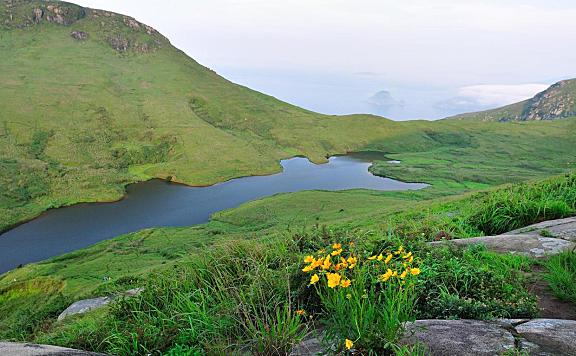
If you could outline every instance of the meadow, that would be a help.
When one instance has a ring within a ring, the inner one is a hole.
[[[284,353],[305,337],[324,329],[326,346],[340,352],[354,349],[367,354],[418,354],[422,350],[404,345],[399,340],[404,322],[418,318],[521,318],[538,316],[536,298],[527,291],[527,275],[535,261],[517,256],[497,255],[477,246],[466,250],[432,249],[425,243],[440,238],[460,238],[501,233],[539,221],[576,215],[576,118],[525,122],[489,122],[458,120],[396,122],[371,115],[328,116],[308,111],[230,82],[183,54],[159,33],[124,16],[51,1],[17,0],[0,4],[0,164],[0,232],[48,210],[81,202],[120,200],[127,184],[157,178],[193,185],[207,185],[242,176],[277,173],[280,159],[302,155],[319,164],[330,156],[359,150],[376,157],[371,170],[375,175],[431,184],[426,190],[403,192],[352,191],[310,191],[272,196],[214,214],[209,223],[190,227],[149,229],[121,236],[53,259],[23,266],[0,276],[0,339],[54,344],[117,354],[211,354],[251,352],[255,354]],[[566,253],[548,260],[544,266],[551,289],[559,297],[574,303],[574,253]],[[141,286],[145,292],[95,312],[57,322],[56,316],[75,300],[118,293]],[[68,22],[66,27],[49,21],[34,22],[30,15],[35,6],[50,12],[47,5],[61,6]],[[86,33],[87,39],[71,37],[72,32]]]
[[[286,349],[320,326],[333,327],[331,340],[345,349],[343,334],[359,348],[379,352],[399,352],[398,332],[382,336],[368,328],[360,334],[342,324],[341,320],[366,314],[342,314],[342,306],[348,299],[332,300],[309,286],[310,276],[300,270],[306,266],[303,259],[335,244],[353,245],[355,250],[342,252],[346,257],[355,256],[360,267],[369,262],[369,257],[396,250],[401,246],[414,255],[420,272],[411,283],[410,294],[403,296],[405,311],[385,320],[393,325],[415,318],[458,318],[533,317],[538,314],[535,297],[528,292],[526,275],[534,261],[522,257],[493,254],[479,247],[462,250],[432,250],[424,242],[436,239],[438,232],[460,238],[504,231],[543,220],[574,215],[576,211],[576,175],[567,174],[553,178],[490,189],[465,195],[419,202],[400,200],[378,212],[347,205],[343,213],[337,204],[333,211],[316,211],[308,224],[296,224],[298,213],[290,220],[284,212],[262,214],[287,200],[316,199],[324,194],[341,195],[333,192],[307,192],[275,196],[219,214],[208,224],[186,228],[153,229],[127,235],[64,256],[9,272],[0,279],[3,338],[44,342],[121,354],[143,354],[160,351],[168,353],[217,353],[244,349],[263,354]],[[143,286],[146,291],[139,297],[124,300],[108,309],[57,323],[53,320],[72,300],[122,291]],[[366,273],[364,289],[379,288],[378,276],[386,271],[362,268],[357,273]],[[551,259],[550,276],[565,275],[563,261],[555,270]],[[373,192],[342,192],[366,197]],[[362,280],[358,275],[346,277],[355,282]],[[354,212],[351,220],[345,218],[349,211]],[[555,282],[557,286],[570,285],[565,282]],[[308,317],[296,314],[303,309]],[[328,287],[324,293],[335,292]],[[371,307],[380,310],[379,303]]]

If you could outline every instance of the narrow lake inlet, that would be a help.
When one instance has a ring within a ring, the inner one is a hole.
[[[0,274],[23,264],[39,261],[83,248],[113,237],[151,227],[188,226],[207,222],[213,213],[238,206],[246,202],[276,194],[309,190],[330,190],[365,189],[386,191],[415,190],[425,188],[426,184],[401,182],[396,180],[374,176],[367,170],[371,164],[370,156],[352,154],[347,156],[330,157],[329,163],[316,165],[303,158],[294,158],[282,161],[283,172],[267,176],[254,176],[235,179],[208,187],[189,187],[158,180],[153,180],[128,186],[125,199],[112,203],[79,204],[74,206],[51,210],[37,218],[0,235]]]

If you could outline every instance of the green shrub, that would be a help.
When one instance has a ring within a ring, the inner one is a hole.
[[[423,262],[422,277],[417,285],[419,297],[417,310],[419,318],[466,318],[471,319],[514,318],[535,317],[538,311],[536,298],[526,290],[522,272],[529,269],[529,261],[521,256],[501,255],[489,252],[482,246],[471,246],[465,250],[451,249],[446,248],[431,251]]]

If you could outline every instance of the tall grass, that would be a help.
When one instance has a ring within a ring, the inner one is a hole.
[[[334,350],[346,351],[345,338],[353,343],[352,350],[369,354],[409,354],[418,350],[397,345],[405,323],[416,316],[427,318],[480,318],[533,316],[536,309],[535,299],[525,291],[521,271],[529,269],[529,261],[524,257],[495,255],[480,247],[472,247],[466,250],[429,250],[418,243],[408,245],[415,255],[397,251],[398,241],[395,236],[339,234],[326,229],[319,229],[308,233],[280,236],[265,242],[250,241],[230,242],[220,246],[191,261],[147,278],[143,293],[134,298],[120,300],[105,310],[56,324],[46,333],[36,337],[34,341],[114,354],[144,355],[149,354],[188,355],[250,353],[258,355],[285,355],[320,323],[326,336],[327,347],[335,346]],[[304,256],[315,255],[315,261],[328,254],[332,255],[330,268],[320,271],[316,266],[309,275],[302,272]],[[358,237],[353,249],[333,253],[325,247],[337,240],[349,246],[354,235]],[[333,289],[327,285],[328,273],[340,274],[340,284]],[[312,274],[319,274],[321,279],[311,287]],[[402,272],[417,269],[423,272],[402,276]],[[396,271],[394,277],[384,278],[389,269]],[[342,260],[344,256],[349,266],[342,270]],[[385,262],[389,252],[394,257]]]
[[[395,234],[405,239],[415,239],[432,240],[447,237],[465,237],[500,234],[546,220],[568,217],[576,214],[576,172],[544,180],[507,186],[484,192],[476,193],[467,197],[451,201],[444,201],[440,203],[421,203],[416,207],[411,207],[405,211],[390,215],[386,227]]]
[[[290,293],[290,278],[297,254],[287,250],[291,246],[278,244],[272,249],[256,243],[234,242],[214,250],[188,264],[149,278],[140,296],[122,300],[114,304],[101,323],[100,330],[90,336],[92,340],[74,340],[72,346],[89,344],[91,349],[114,354],[146,355],[151,353],[182,354],[228,354],[238,350],[247,350],[254,354],[268,355],[273,354],[286,354],[306,335],[307,330],[299,315],[295,313],[296,304]]]
[[[554,294],[561,299],[576,304],[576,252],[564,252],[564,253],[551,257],[545,264],[549,271],[546,278]]]
[[[469,224],[488,234],[499,234],[545,220],[561,218],[576,214],[576,173],[562,176],[535,183],[516,185],[494,191],[488,194],[475,205],[474,210],[468,219]]]

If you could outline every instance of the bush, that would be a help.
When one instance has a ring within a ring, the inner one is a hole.
[[[522,272],[529,269],[529,261],[521,256],[501,255],[489,252],[482,246],[471,246],[464,250],[444,249],[431,251],[423,263],[422,276],[417,285],[419,297],[417,309],[419,318],[455,318],[478,319],[507,318],[527,318],[536,316],[538,312],[536,298],[526,290]]]

